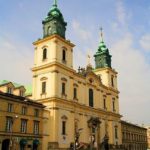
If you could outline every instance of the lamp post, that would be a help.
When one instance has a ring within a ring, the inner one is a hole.
[[[13,143],[14,145],[12,137],[13,135],[13,128],[14,122],[18,117],[18,115],[15,115],[12,119],[11,123],[11,127],[10,140],[10,144],[9,149],[12,150],[13,150]]]
[[[20,116],[16,115],[12,117],[11,126],[10,139],[10,141],[9,150],[14,150],[14,143],[12,138],[13,136],[13,129],[15,120],[19,118],[19,117]],[[19,102],[18,104],[17,103],[14,109],[14,113],[17,114],[16,110],[17,110],[18,105],[19,106]],[[28,101],[28,99],[24,99],[23,102],[27,103]]]

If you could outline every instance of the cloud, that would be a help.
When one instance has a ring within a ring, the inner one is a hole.
[[[145,57],[141,51],[134,48],[134,38],[132,34],[128,33],[127,33],[114,44],[111,49],[113,58],[112,56],[113,63],[119,74],[118,73],[119,87],[120,92],[121,90],[120,97],[120,109],[122,114],[129,120],[140,123],[148,123],[150,120],[148,119],[149,117],[148,112],[150,103],[149,101],[150,97],[149,93],[150,93],[150,65],[146,62]],[[141,122],[138,120],[142,120],[144,122]]]
[[[140,40],[140,44],[143,49],[147,51],[150,51],[150,34],[145,34],[147,35],[143,35]]]
[[[78,21],[74,20],[73,19],[72,25],[73,31],[74,29],[76,34],[79,38],[80,37],[81,40],[89,40],[91,37],[91,33],[84,28],[82,28],[80,23]]]
[[[30,47],[28,47],[24,44],[23,43],[17,44],[20,42],[14,42],[9,34],[7,36],[6,34],[0,36],[0,47],[1,51],[0,60],[0,66],[2,69],[2,71],[0,75],[0,80],[4,80],[4,79],[16,82],[27,83],[25,84],[31,83],[31,73],[30,69],[32,66],[33,54],[31,50],[30,52]]]
[[[141,50],[134,47],[135,43],[134,44],[135,39],[131,32],[127,32],[119,30],[118,29],[119,35],[120,31],[122,34],[117,37],[116,38],[110,49],[110,53],[112,54],[112,62],[113,68],[115,68],[118,73],[118,88],[121,93],[120,94],[120,113],[125,117],[123,118],[129,120],[132,122],[143,124],[141,123],[147,123],[147,125],[150,120],[149,117],[149,111],[148,113],[150,103],[149,101],[150,97],[149,93],[150,93],[150,80],[149,75],[150,77],[150,66],[146,60],[144,55],[142,51]],[[80,36],[79,36],[81,32],[80,32],[82,29],[79,22],[75,21],[74,26],[76,27],[74,31],[78,36],[78,40],[82,42],[76,46],[78,46],[74,52],[74,58],[77,58],[81,61],[74,60],[74,62],[76,67],[74,68],[77,68],[77,66],[86,65],[86,56],[85,52],[89,53],[88,52],[88,48],[83,51],[82,47],[83,47],[82,41],[84,37]],[[95,54],[95,42],[92,41],[96,38],[94,38],[89,41],[94,43],[93,44],[93,48],[91,48]],[[88,31],[92,33],[88,33],[90,36],[95,37],[90,30]],[[87,47],[91,44],[87,42]]]
[[[125,25],[126,21],[126,12],[122,1],[120,0],[118,0],[116,4],[117,17],[118,21],[121,25]]]

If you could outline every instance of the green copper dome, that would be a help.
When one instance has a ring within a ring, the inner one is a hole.
[[[108,51],[108,49],[103,41],[101,41],[99,45],[98,50],[100,52],[104,52]]]
[[[110,56],[109,51],[105,44],[103,40],[101,40],[99,44],[98,49],[95,55],[94,54],[95,60],[96,69],[97,68],[101,68],[110,67],[111,69],[111,54]]]
[[[65,33],[67,24],[64,20],[63,16],[61,12],[58,8],[55,0],[54,3],[52,7],[48,13],[47,17],[44,19],[42,23],[43,23],[43,36],[45,37],[50,36],[54,34],[56,34],[64,38],[65,38]]]

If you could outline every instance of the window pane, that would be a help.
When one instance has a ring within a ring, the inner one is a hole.
[[[34,116],[38,117],[39,115],[39,111],[40,110],[36,109],[34,111]]]
[[[43,52],[43,60],[46,59],[47,59],[47,49],[44,49]]]
[[[66,61],[66,52],[67,51],[63,50],[63,54],[62,59],[64,61]]]
[[[65,94],[65,83],[62,83],[62,94]]]
[[[8,87],[7,89],[7,93],[12,94],[12,88]]]
[[[106,99],[103,99],[104,110],[105,108],[106,110]]]
[[[20,96],[24,96],[24,91],[20,90]]]
[[[62,134],[65,135],[66,133],[66,121],[62,121]]]
[[[21,122],[21,131],[22,133],[26,133],[27,129],[27,120],[22,119]]]
[[[12,112],[13,108],[13,104],[10,104],[9,102],[8,107],[8,112]]]
[[[77,90],[78,89],[74,88],[74,99],[78,98],[77,97]]]
[[[27,111],[27,107],[24,107],[23,105],[22,110],[22,114],[25,115],[26,115]]]
[[[38,121],[34,121],[34,129],[33,133],[35,134],[39,134],[39,122]]]
[[[42,82],[42,94],[46,93],[46,82]]]
[[[11,117],[7,117],[6,120],[6,130],[7,132],[11,132],[12,131],[13,119]]]
[[[93,107],[93,90],[91,89],[89,89],[89,106]]]
[[[115,137],[117,140],[118,136],[118,130],[116,126],[115,128]]]
[[[112,75],[111,78],[112,87],[114,87],[114,77]]]

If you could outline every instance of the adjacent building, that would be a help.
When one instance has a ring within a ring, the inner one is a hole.
[[[122,131],[122,142],[123,146],[125,149],[126,150],[146,150],[147,148],[147,129],[143,127],[124,121],[121,121]]]
[[[20,93],[18,90],[19,95],[21,95],[20,97],[10,93],[16,92],[17,94],[17,90],[16,88],[13,92],[14,85],[10,84],[6,84],[2,86],[4,87],[3,88],[8,90],[6,93],[0,92],[0,150],[30,150],[32,149],[37,150],[41,150],[42,148],[42,136],[43,136],[42,132],[43,125],[42,127],[43,121],[43,112],[44,106],[41,104],[31,100],[27,99],[24,97],[22,97],[24,90],[24,87],[20,88]],[[13,87],[13,88],[9,90],[6,88],[10,87],[8,88]]]
[[[147,139],[148,145],[148,149],[150,149],[150,127],[149,126],[145,127],[147,128]]]

